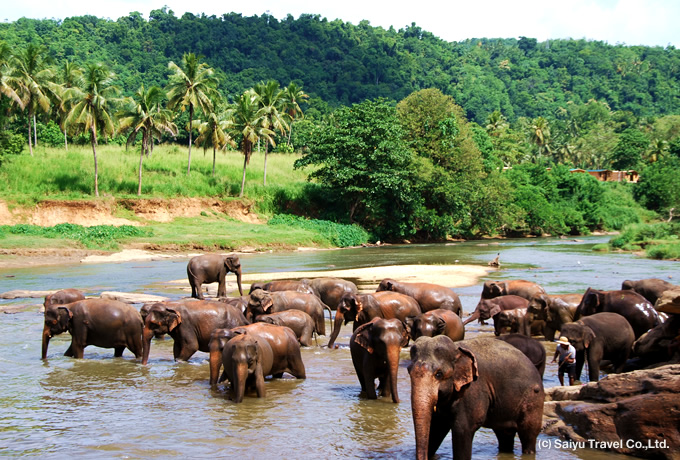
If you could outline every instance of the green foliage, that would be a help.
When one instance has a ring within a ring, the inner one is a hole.
[[[629,128],[622,132],[618,142],[615,147],[612,153],[612,167],[617,170],[625,170],[638,168],[642,160],[642,154],[648,146],[651,141],[644,134],[637,129]]]
[[[65,238],[80,242],[84,247],[92,249],[117,249],[119,241],[132,237],[153,236],[151,231],[128,225],[118,226],[101,225],[89,227],[85,227],[78,225],[65,223],[56,225],[52,227],[42,227],[34,225],[20,224],[12,226],[4,225],[0,226],[0,232],[5,234],[24,235],[48,238]]]
[[[676,208],[676,214],[680,207],[680,158],[674,157],[671,157],[661,160],[645,168],[640,177],[639,181],[634,187],[634,196],[641,204],[649,209],[659,212],[667,212],[672,208]]]
[[[340,247],[345,247],[358,246],[368,242],[370,236],[364,229],[357,225],[347,225],[323,220],[311,219],[285,214],[277,214],[268,221],[268,225],[277,226],[284,226],[295,227],[309,230],[318,233],[328,240],[333,246]]]
[[[64,145],[64,134],[56,123],[51,119],[47,124],[39,123],[38,122],[37,129],[38,136],[41,142],[51,147],[59,147]]]
[[[625,227],[621,234],[611,239],[609,243],[612,248],[630,251],[638,251],[645,249],[648,257],[659,259],[680,259],[680,241],[678,241],[680,234],[680,223],[662,222],[652,224],[634,224]]]
[[[25,147],[25,141],[24,137],[18,134],[14,134],[7,132],[2,132],[0,135],[0,165],[2,165],[4,159],[6,159],[8,155],[20,155],[23,151]]]

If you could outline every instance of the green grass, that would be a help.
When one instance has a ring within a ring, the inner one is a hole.
[[[649,224],[632,224],[625,227],[621,233],[609,241],[609,247],[615,249],[627,251],[645,251],[646,256],[655,259],[680,259],[680,224],[677,223],[661,222]]]

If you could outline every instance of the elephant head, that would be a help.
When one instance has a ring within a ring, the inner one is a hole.
[[[538,294],[531,299],[527,308],[527,314],[531,313],[535,319],[546,319],[547,309],[550,303],[548,297],[544,294]]]
[[[387,291],[392,291],[393,289],[394,284],[394,280],[390,279],[383,279],[376,290],[376,292]]]
[[[209,357],[210,379],[209,381],[212,386],[218,383],[219,371],[222,364],[222,359],[223,351],[228,341],[240,333],[238,329],[232,329],[218,328],[212,332],[209,344]]]
[[[505,282],[488,281],[484,283],[481,298],[484,299],[488,299],[497,297],[508,294]]]
[[[411,339],[416,340],[421,336],[432,337],[446,333],[446,322],[442,317],[424,314],[414,317],[407,318],[408,322],[407,325]]]
[[[242,273],[240,261],[239,257],[233,255],[229,255],[224,258],[224,264],[227,272],[232,272],[236,275],[239,292],[241,296],[243,296],[242,283],[241,284],[242,277]]]
[[[398,403],[399,401],[397,389],[397,379],[399,360],[399,355],[401,348],[408,345],[409,339],[405,325],[398,319],[390,319],[376,318],[371,321],[358,327],[354,334],[354,341],[369,353],[382,357],[386,360],[389,371],[390,389],[393,402]]]
[[[438,405],[443,410],[464,393],[470,384],[478,379],[478,368],[476,356],[468,349],[455,343],[448,336],[440,335],[433,338],[421,337],[412,345],[410,352],[412,362],[407,369],[411,379],[411,396],[412,410],[416,439],[416,456],[423,459],[429,458],[428,451],[430,428],[433,414],[438,411]]]
[[[593,341],[596,337],[595,333],[592,329],[581,322],[576,322],[564,324],[561,331],[561,336],[566,336],[569,340],[569,342],[574,348],[578,352],[588,349]]]
[[[463,323],[463,326],[477,319],[481,321],[486,320],[492,317],[501,311],[501,309],[497,302],[491,299],[482,298],[478,303],[474,311]]]
[[[330,348],[332,347],[338,335],[344,319],[345,325],[352,321],[356,321],[358,314],[362,311],[363,307],[362,301],[358,295],[352,293],[343,295],[337,308],[334,320],[334,324],[328,346]]]
[[[499,336],[505,328],[509,328],[512,330],[517,321],[516,315],[507,311],[501,311],[496,319],[494,326],[494,335]]]
[[[177,302],[169,303],[160,302],[149,306],[144,320],[143,339],[143,351],[142,364],[147,364],[150,349],[151,339],[155,336],[161,336],[164,334],[169,334],[177,328],[182,322],[182,317],[180,311],[174,307],[178,306]]]
[[[582,299],[576,310],[573,320],[576,321],[582,316],[586,316],[594,314],[598,312],[598,308],[601,304],[603,302],[604,292],[593,289],[589,287],[584,294]]]
[[[67,306],[62,306],[52,305],[45,309],[44,318],[44,326],[42,338],[42,359],[46,359],[49,342],[52,337],[60,334],[69,330],[71,325],[73,314]]]
[[[251,293],[248,299],[248,304],[245,310],[245,318],[251,323],[255,317],[261,315],[271,313],[271,310],[274,304],[271,293],[260,289],[257,289]]]
[[[225,371],[220,381],[225,380],[227,375],[231,375],[231,387],[234,394],[234,402],[238,403],[242,402],[245,394],[246,384],[249,377],[254,376],[257,390],[258,396],[263,397],[265,392],[264,381],[264,373],[262,367],[261,358],[258,347],[258,342],[254,337],[243,332],[230,339],[224,346],[223,355],[223,363],[225,367]],[[226,369],[226,366],[230,366],[230,369]]]

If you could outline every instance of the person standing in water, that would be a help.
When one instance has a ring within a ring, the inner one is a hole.
[[[564,373],[566,372],[569,378],[569,385],[574,385],[575,363],[575,349],[569,342],[568,338],[562,335],[557,342],[558,344],[552,362],[554,363],[559,356],[558,377],[561,385],[564,386]]]

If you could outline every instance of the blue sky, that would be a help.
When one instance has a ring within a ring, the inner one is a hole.
[[[15,1],[6,0],[0,12],[0,21],[13,21],[21,17],[38,18],[62,18],[87,14],[114,19],[136,10],[147,18],[150,11],[166,5],[179,17],[187,11],[196,14],[220,15],[232,11],[246,16],[259,15],[267,12],[278,19],[290,14],[297,18],[302,13],[318,14],[331,20],[338,19],[355,24],[366,19],[374,26],[402,28],[413,23],[447,41],[459,41],[467,38],[494,37],[509,38],[523,36],[544,40],[558,38],[591,39],[616,44],[680,47],[680,0],[484,0],[480,2],[465,0],[402,0],[382,1],[360,0],[322,1],[296,0],[203,1],[155,0],[27,0]]]

